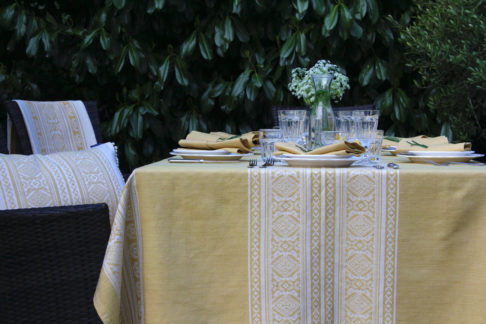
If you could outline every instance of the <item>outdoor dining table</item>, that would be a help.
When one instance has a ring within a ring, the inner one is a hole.
[[[297,168],[282,166],[248,168],[248,161],[221,163],[170,163],[165,160],[135,169],[127,182],[112,224],[111,235],[94,299],[96,308],[104,323],[485,323],[486,316],[486,166],[453,165],[445,166],[412,163],[398,157],[385,157],[386,162],[395,161],[401,168]]]

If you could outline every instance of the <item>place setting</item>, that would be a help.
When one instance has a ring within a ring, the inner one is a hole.
[[[174,156],[167,160],[171,163],[207,163],[230,162],[238,162],[243,157],[253,155],[252,151],[259,143],[258,132],[251,132],[240,135],[235,135],[222,132],[217,132],[205,133],[197,131],[191,131],[185,139],[181,139],[178,143],[180,147],[174,149],[169,153]]]
[[[410,138],[399,138],[395,139],[396,144],[395,149],[391,150],[392,154],[398,157],[405,158],[414,163],[425,163],[435,165],[466,164],[471,165],[484,165],[484,164],[474,160],[478,158],[484,157],[484,154],[479,154],[472,150],[471,142],[454,143],[450,143],[446,136],[428,137],[423,135]]]
[[[262,160],[273,159],[277,161],[276,165],[282,165],[292,167],[309,167],[330,168],[355,166],[383,168],[387,166],[380,160],[381,150],[381,142],[383,138],[383,130],[377,130],[379,112],[375,110],[350,111],[336,114],[334,122],[324,122],[320,120],[315,120],[316,116],[310,116],[309,112],[304,110],[281,110],[278,114],[280,129],[261,130],[260,141],[262,148]],[[330,123],[337,130],[325,130]]]

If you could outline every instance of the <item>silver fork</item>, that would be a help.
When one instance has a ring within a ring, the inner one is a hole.
[[[257,160],[255,159],[250,159],[249,162],[248,168],[252,168],[256,166],[257,166]]]
[[[259,167],[262,168],[266,168],[268,166],[273,166],[274,164],[274,159],[272,158],[268,158],[266,159],[265,159],[264,163]]]

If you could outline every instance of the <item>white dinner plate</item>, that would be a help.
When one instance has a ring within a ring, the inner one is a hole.
[[[408,153],[412,155],[419,156],[434,156],[441,157],[460,156],[470,156],[470,155],[475,153],[475,151],[409,151]]]
[[[231,153],[222,149],[212,150],[192,149],[181,148],[177,148],[173,150],[174,153],[181,154],[192,154],[207,155],[205,154],[212,155],[218,155],[229,154]]]
[[[245,156],[251,155],[253,154],[239,154],[235,153],[223,154],[185,154],[178,153],[173,151],[174,152],[170,152],[171,155],[178,155],[185,159],[194,160],[203,160],[224,161],[231,161],[238,160]]]
[[[278,157],[282,160],[288,163],[289,166],[294,167],[348,167],[359,159],[358,157],[343,158],[327,159],[323,159],[319,158],[315,159],[305,158],[293,158]]]
[[[427,155],[421,156],[417,156],[409,154],[398,154],[397,156],[401,157],[405,157],[409,159],[413,162],[420,163],[431,163],[427,161],[437,162],[435,163],[452,162],[468,162],[473,159],[482,157],[485,155],[483,154],[472,154],[465,156],[425,156]]]
[[[348,159],[354,156],[355,155],[345,155],[325,154],[318,155],[316,154],[295,154],[285,153],[287,154],[283,154],[280,156],[284,158],[299,159]]]

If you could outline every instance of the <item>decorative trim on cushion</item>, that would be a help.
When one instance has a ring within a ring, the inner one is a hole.
[[[8,155],[0,154],[0,210],[9,209],[43,207],[104,203],[108,205],[110,212],[110,219],[112,220],[117,207],[118,201],[124,186],[124,181],[118,166],[114,143],[106,143],[89,149],[75,152],[63,152],[44,155],[37,154],[31,155]]]

